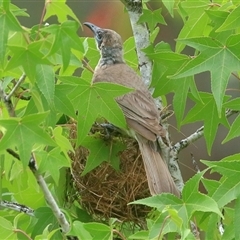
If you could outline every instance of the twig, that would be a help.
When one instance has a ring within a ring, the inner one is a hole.
[[[192,163],[196,172],[199,173],[200,173],[200,169],[192,153],[191,152]]]
[[[123,234],[119,231],[115,229],[111,230],[114,232],[112,233],[115,233],[119,235],[120,236],[122,240],[126,240],[126,239]]]
[[[33,153],[32,156],[30,160],[28,165],[34,176],[35,176],[36,180],[40,187],[43,192],[44,196],[46,200],[53,212],[60,225],[63,232],[65,233],[69,231],[70,227],[68,222],[65,216],[61,211],[51,193],[42,175],[39,174],[37,165]],[[12,150],[11,149],[7,149],[7,152],[17,159],[20,160],[20,158],[18,154]]]
[[[173,146],[174,151],[176,151],[178,153],[183,149],[203,136],[204,132],[204,126],[203,126],[198,129],[192,134],[186,138],[180,141]],[[239,111],[232,110],[228,109],[225,114],[226,114],[226,117],[229,117],[239,112]]]
[[[18,203],[10,202],[5,200],[1,200],[3,201],[0,201],[0,206],[6,208],[10,209],[15,211],[22,212],[32,217],[36,216],[34,214],[34,210],[24,205]]]
[[[53,213],[58,221],[60,225],[63,232],[66,233],[70,230],[70,226],[65,216],[61,211],[51,193],[42,175],[40,174],[39,174],[35,159],[33,153],[29,163],[29,167],[34,175],[37,181],[37,182],[42,190],[45,198],[51,209],[52,209]]]
[[[14,229],[14,232],[17,233],[17,232],[23,234],[25,237],[26,238],[29,240],[33,240],[32,239],[31,237],[26,234],[28,233],[26,233],[20,229]]]
[[[16,84],[11,91],[5,98],[5,101],[8,101],[6,102],[10,101],[11,98],[16,91],[23,82],[25,80],[26,76],[26,74],[23,74],[19,79]]]
[[[165,217],[163,223],[162,221],[162,225],[158,236],[157,240],[160,240],[160,238],[162,234],[165,224],[166,226],[166,221],[172,216],[169,215]]]

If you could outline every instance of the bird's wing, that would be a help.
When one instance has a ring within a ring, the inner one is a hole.
[[[129,128],[131,128],[146,138],[152,141],[156,141],[156,135],[163,136],[164,132],[162,127],[159,122],[159,114],[152,98],[148,98],[145,94],[138,90],[133,92],[117,98],[118,103],[122,109],[127,121]]]

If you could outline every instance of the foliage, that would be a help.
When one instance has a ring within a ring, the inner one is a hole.
[[[77,136],[75,142],[89,148],[90,153],[84,174],[108,159],[108,147],[98,138],[88,136],[89,130],[98,117],[103,117],[120,128],[126,128],[124,117],[114,98],[132,90],[125,87],[108,83],[91,83],[92,72],[99,58],[93,38],[79,38],[77,31],[81,25],[77,17],[64,1],[46,1],[43,18],[44,22],[53,16],[57,16],[57,23],[49,25],[42,22],[28,29],[20,24],[18,16],[29,17],[24,9],[19,8],[8,0],[0,1],[0,27],[1,31],[0,44],[1,113],[0,120],[0,169],[1,173],[0,192],[0,199],[16,202],[35,209],[34,217],[7,210],[0,210],[0,230],[2,239],[57,239],[61,238],[58,224],[51,210],[46,203],[32,172],[27,168],[32,153],[39,164],[39,173],[43,174],[50,190],[72,225],[69,234],[77,236],[81,239],[111,239],[117,235],[121,237],[125,234],[127,239],[161,239],[165,233],[171,239],[180,234],[182,239],[195,239],[190,226],[191,221],[205,234],[205,239],[238,239],[240,235],[239,223],[239,186],[240,154],[233,155],[219,161],[202,161],[208,167],[205,171],[198,173],[185,184],[181,200],[170,194],[163,194],[145,199],[138,200],[130,204],[142,204],[155,208],[147,221],[147,230],[137,229],[134,234],[122,232],[116,220],[112,219],[107,223],[91,222],[92,218],[85,218],[88,214],[76,204],[68,210],[64,205],[65,170],[72,165],[68,153],[73,150],[69,137],[68,118],[77,123]],[[220,124],[229,128],[229,132],[223,143],[240,136],[239,124],[240,120],[239,114],[231,125],[228,121],[226,111],[230,109],[237,112],[240,110],[240,99],[225,95],[229,80],[239,81],[240,61],[240,28],[239,24],[240,8],[238,1],[217,0],[213,2],[208,0],[197,1],[189,0],[168,1],[162,0],[164,10],[169,12],[174,21],[182,20],[183,24],[174,50],[165,42],[155,43],[155,38],[159,30],[157,24],[167,24],[162,14],[163,10],[159,8],[151,10],[150,3],[145,3],[143,13],[139,21],[148,23],[152,44],[143,51],[154,62],[151,86],[155,89],[153,94],[155,98],[174,92],[173,105],[178,127],[200,121],[204,126],[204,136],[209,154]],[[137,64],[133,37],[124,42],[126,62],[137,70]],[[210,71],[211,92],[202,92],[197,89],[195,75]],[[219,181],[203,178],[206,170],[210,170],[218,173],[222,176]],[[194,103],[193,107],[186,113],[186,99],[191,99]],[[207,190],[207,195],[198,191],[200,181]],[[184,55],[187,46],[195,52],[193,56]],[[21,161],[10,155],[8,149],[15,151],[19,156]],[[223,233],[219,232],[217,225],[222,221],[225,228]],[[113,146],[115,155],[123,146]],[[104,154],[99,154],[100,149]]]

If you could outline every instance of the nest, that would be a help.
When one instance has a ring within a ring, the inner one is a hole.
[[[91,215],[101,219],[107,220],[110,218],[118,218],[121,222],[129,221],[138,224],[142,224],[144,219],[150,210],[148,207],[142,205],[128,204],[138,199],[149,197],[150,193],[148,187],[146,175],[137,142],[133,139],[126,137],[115,137],[115,140],[122,141],[126,144],[126,149],[119,153],[120,163],[120,171],[116,171],[108,162],[105,162],[82,177],[81,174],[84,169],[87,157],[89,153],[87,149],[83,147],[75,148],[75,153],[70,155],[72,162],[72,179],[74,188],[79,194],[79,198],[77,200]],[[76,130],[74,127],[71,131],[71,136],[73,140],[76,135]]]

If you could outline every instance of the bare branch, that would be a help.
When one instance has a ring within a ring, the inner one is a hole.
[[[0,206],[6,208],[16,211],[21,212],[23,212],[28,215],[32,217],[36,216],[34,214],[34,210],[24,205],[18,203],[10,202],[5,200],[1,200],[0,202]]]
[[[178,153],[183,149],[203,136],[204,132],[204,126],[203,126],[198,129],[192,134],[191,135],[175,144],[172,148]],[[226,117],[229,117],[233,115],[234,114],[238,113],[239,111],[232,110],[228,109],[225,114],[226,114]]]
[[[65,216],[61,211],[55,200],[52,195],[42,175],[40,174],[39,174],[35,159],[33,154],[32,153],[32,158],[30,159],[29,166],[35,177],[40,187],[43,192],[45,199],[52,210],[54,214],[60,225],[63,232],[66,233],[70,230],[70,226]]]
[[[11,91],[6,97],[6,101],[10,101],[10,100],[13,95],[23,82],[25,80],[26,76],[26,74],[23,74],[19,79],[16,84]]]
[[[52,210],[61,227],[62,231],[65,233],[69,231],[70,230],[70,226],[65,216],[61,211],[55,200],[52,195],[52,194],[48,188],[48,187],[42,175],[40,174],[39,174],[37,165],[33,153],[32,156],[30,160],[28,165],[30,169],[35,177],[37,182],[42,190],[46,201]],[[7,149],[7,152],[17,159],[20,160],[20,158],[18,154],[12,150],[11,149]]]

